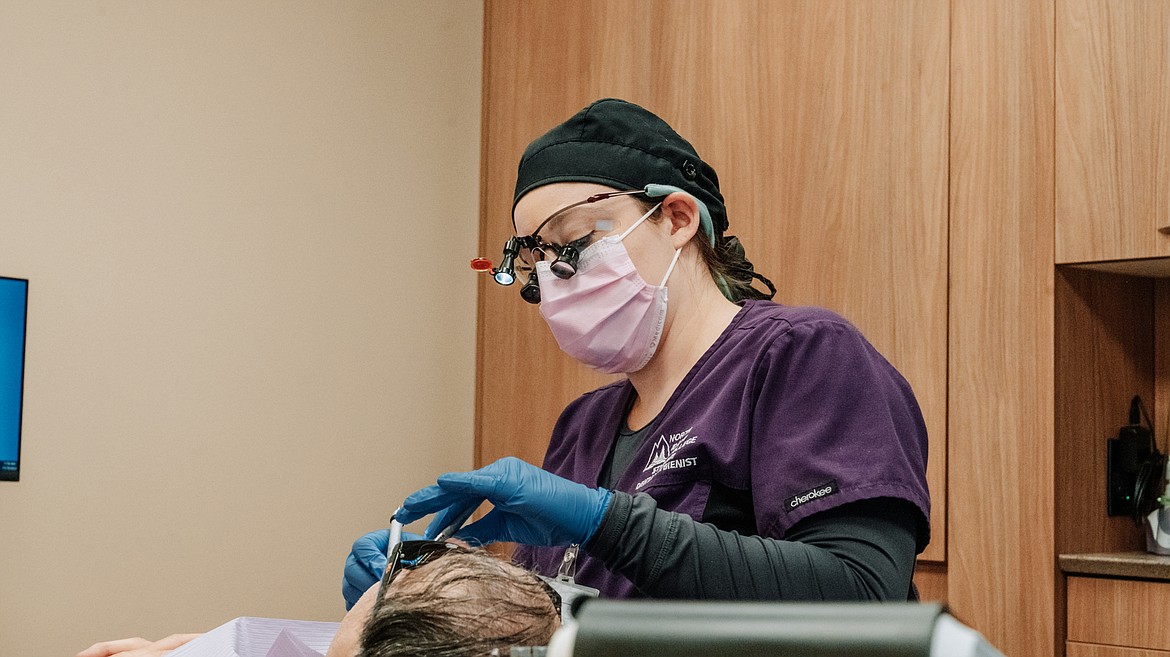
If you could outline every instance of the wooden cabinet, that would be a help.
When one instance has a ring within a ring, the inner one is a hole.
[[[1130,657],[1170,655],[1170,582],[1070,576],[1067,581],[1068,603],[1067,613],[1068,637],[1067,657],[1075,657],[1079,655]]]
[[[935,0],[900,2],[617,1],[491,0],[485,6],[485,68],[481,245],[484,253],[495,258],[511,230],[510,211],[516,164],[526,143],[596,98],[619,96],[653,109],[693,143],[719,174],[733,234],[739,236],[756,268],[778,284],[780,302],[826,306],[848,317],[909,380],[921,405],[930,434],[929,480],[933,506],[933,540],[923,558],[940,561],[945,557],[946,526],[947,226],[948,6]],[[558,413],[575,396],[605,381],[561,355],[535,308],[520,301],[516,289],[496,286],[484,278],[480,288],[477,461],[482,464],[509,453],[539,462]]]
[[[1160,0],[1056,0],[1056,168],[1055,263],[1070,265],[1057,268],[1055,295],[1056,354],[1055,367],[1055,531],[1057,551],[1074,553],[1143,550],[1142,531],[1127,518],[1105,516],[1106,438],[1115,436],[1133,394],[1141,394],[1152,411],[1159,435],[1170,413],[1170,282],[1163,279],[1170,274],[1170,4]],[[1066,591],[1058,591],[1058,603],[1066,606],[1067,657],[1170,657],[1170,582],[1069,576]]]
[[[1161,0],[1058,0],[1056,16],[1056,129],[1056,263],[1066,263],[1170,256],[1170,4]]]
[[[1126,422],[1131,396],[1140,394],[1150,409],[1161,447],[1166,448],[1161,429],[1167,426],[1170,382],[1170,280],[1099,271],[1082,265],[1057,267],[1055,294],[1055,388],[1054,423],[1055,542],[1065,572],[1169,580],[1166,559],[1145,555],[1144,530],[1128,517],[1106,515],[1107,440]],[[1170,581],[1152,588],[1144,581],[1069,576],[1067,591],[1058,591],[1058,607],[1066,605],[1067,657],[1082,655],[1130,655],[1091,644],[1170,650],[1152,642],[1136,643],[1117,634],[1129,626],[1122,619],[1135,612],[1137,623],[1146,598],[1161,596],[1163,609],[1170,601]],[[1170,614],[1158,628],[1165,642],[1170,642]],[[1092,564],[1107,555],[1108,567]]]

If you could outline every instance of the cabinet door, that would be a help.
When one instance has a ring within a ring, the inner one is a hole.
[[[1067,578],[1067,641],[1166,651],[1170,651],[1170,633],[1167,629],[1167,619],[1170,615],[1170,582],[1072,576]]]
[[[924,558],[942,561],[945,554],[946,457],[948,5],[934,0],[891,2],[845,0],[805,2],[748,1],[491,0],[486,4],[481,245],[494,258],[511,230],[510,211],[516,164],[526,143],[594,99],[616,95],[652,109],[690,140],[719,173],[730,219],[729,233],[740,236],[755,267],[778,284],[780,302],[831,307],[853,321],[910,381],[920,401],[931,436],[929,478],[933,500],[933,540]],[[536,310],[520,301],[516,290],[501,288],[484,279],[480,287],[477,459],[481,464],[511,453],[539,463],[558,412],[577,395],[603,381],[560,354]]]
[[[1170,256],[1170,4],[1162,0],[1061,0],[1057,2],[1056,227],[1056,262],[1062,263]]]

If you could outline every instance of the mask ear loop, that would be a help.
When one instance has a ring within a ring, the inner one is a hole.
[[[660,207],[662,203],[658,203],[618,236],[618,241],[624,240],[625,237],[644,221]]]
[[[675,252],[670,265],[659,286],[660,287],[665,286],[680,256],[682,249],[680,248],[675,250]]]
[[[618,241],[622,240],[639,225],[657,210],[661,206],[661,202],[652,207],[652,208],[618,236]],[[658,287],[661,287],[665,285],[679,258],[682,248],[676,250],[666,273]]]

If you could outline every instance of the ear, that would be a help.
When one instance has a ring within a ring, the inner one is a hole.
[[[693,197],[686,193],[675,191],[662,199],[661,214],[670,224],[670,239],[675,249],[681,248],[690,241],[701,226],[699,208]]]

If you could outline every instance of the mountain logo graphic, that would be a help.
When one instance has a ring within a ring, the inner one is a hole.
[[[674,450],[671,449],[665,436],[659,436],[652,450],[651,455],[643,471],[646,472],[659,465],[668,462],[674,454]]]

